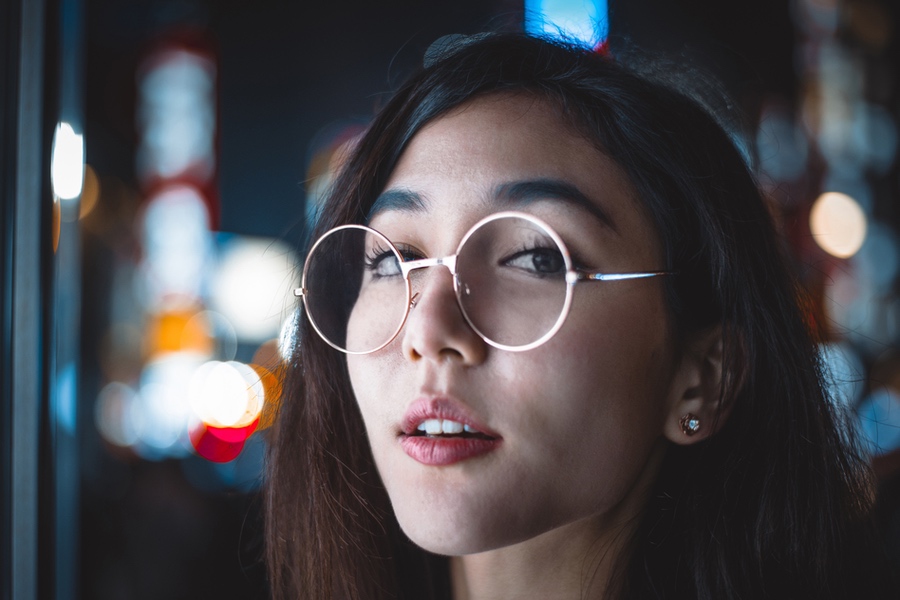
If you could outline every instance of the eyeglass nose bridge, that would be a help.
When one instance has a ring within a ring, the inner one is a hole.
[[[427,258],[401,262],[400,267],[403,277],[408,280],[412,271],[426,268],[434,266],[445,266],[455,278],[457,274],[456,269],[457,255],[455,254],[441,258]]]
[[[435,266],[443,266],[448,269],[453,279],[454,290],[456,290],[458,283],[458,276],[456,271],[457,255],[455,254],[446,257],[436,258],[427,258],[400,262],[401,274],[407,282],[409,292],[411,295],[407,311],[415,307],[421,296],[420,291],[413,292],[412,283],[410,277],[413,271]]]

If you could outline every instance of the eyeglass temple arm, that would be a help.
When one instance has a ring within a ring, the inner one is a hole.
[[[611,281],[639,279],[676,274],[674,272],[664,271],[611,274],[607,273],[573,270],[566,273],[566,279],[568,283],[574,283],[578,281]]]

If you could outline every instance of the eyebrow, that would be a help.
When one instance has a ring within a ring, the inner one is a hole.
[[[533,202],[547,200],[558,200],[583,208],[612,230],[618,232],[615,222],[605,210],[573,184],[564,180],[548,178],[541,178],[532,180],[517,181],[501,184],[495,189],[494,196],[499,199],[511,204],[526,205]]]
[[[367,215],[366,221],[370,222],[377,214],[381,212],[394,210],[404,212],[410,212],[415,213],[427,211],[427,200],[421,195],[410,190],[400,189],[390,189],[380,194],[373,204]]]
[[[508,204],[526,205],[533,202],[551,200],[557,200],[569,203],[584,209],[613,231],[618,233],[618,228],[608,213],[573,184],[564,180],[548,178],[516,181],[501,184],[496,187],[493,194],[494,198]],[[428,211],[428,199],[415,191],[404,189],[390,189],[380,194],[371,207],[365,221],[370,222],[377,214],[387,211],[398,211],[412,213],[419,213]]]

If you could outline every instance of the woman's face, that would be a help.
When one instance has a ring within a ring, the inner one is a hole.
[[[372,354],[347,356],[351,382],[365,422],[374,458],[402,528],[413,541],[432,552],[453,555],[474,553],[514,544],[565,526],[591,536],[614,529],[640,510],[664,449],[663,425],[681,394],[678,388],[678,360],[660,278],[611,282],[584,282],[576,286],[570,314],[558,333],[545,344],[525,352],[502,351],[487,345],[468,325],[458,307],[448,269],[433,266],[415,276],[418,295],[403,330],[388,346]],[[562,236],[581,268],[612,273],[659,270],[663,265],[657,236],[629,181],[612,161],[569,127],[550,103],[529,96],[495,95],[469,103],[423,128],[408,145],[375,208],[370,224],[404,250],[423,258],[453,255],[464,233],[484,216],[503,210],[527,211],[548,223]],[[444,434],[430,438],[418,426],[433,427],[442,420]]]

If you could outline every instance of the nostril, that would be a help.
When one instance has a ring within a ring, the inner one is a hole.
[[[441,358],[444,360],[456,360],[465,358],[463,353],[457,349],[453,348],[442,348],[439,353]]]

